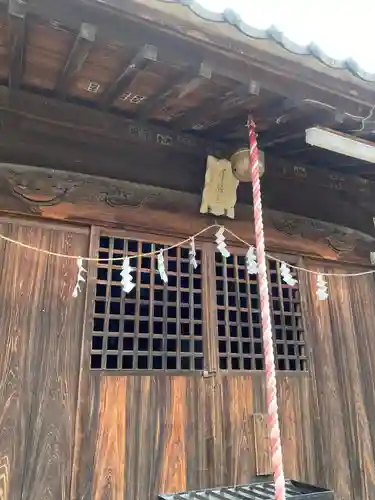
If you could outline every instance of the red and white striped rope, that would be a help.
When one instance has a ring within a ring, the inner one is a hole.
[[[255,124],[250,118],[248,124],[249,136],[249,149],[250,165],[252,173],[253,204],[255,229],[256,249],[258,265],[258,276],[260,291],[261,317],[265,363],[267,395],[268,426],[270,435],[272,459],[275,487],[275,500],[285,500],[285,484],[278,412],[277,395],[276,376],[273,339],[271,323],[271,318],[266,262],[261,193],[260,184],[259,155],[255,130]]]

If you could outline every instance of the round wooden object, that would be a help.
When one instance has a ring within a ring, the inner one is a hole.
[[[241,149],[234,153],[230,160],[233,174],[238,181],[243,182],[252,182],[252,174],[250,166],[249,155],[249,149]],[[263,155],[261,154],[259,155],[260,169],[260,178],[264,173],[264,162]]]

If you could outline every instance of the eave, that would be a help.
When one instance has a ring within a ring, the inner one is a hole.
[[[249,112],[256,122],[260,145],[267,155],[289,158],[292,162],[322,166],[345,172],[373,174],[371,165],[325,155],[305,145],[304,129],[318,125],[338,129],[345,132],[361,128],[361,121],[352,116],[366,116],[375,99],[373,86],[341,70],[331,70],[305,56],[293,56],[268,40],[253,40],[241,34],[233,27],[202,20],[186,7],[156,0],[123,2],[119,0],[67,0],[61,3],[50,0],[31,0],[26,4],[18,0],[12,0],[9,5],[0,0],[0,80],[2,98],[3,136],[18,131],[66,137],[71,141],[97,144],[99,135],[109,157],[113,148],[125,147],[130,135],[125,133],[130,126],[142,133],[146,132],[155,138],[158,147],[178,149],[185,154],[197,152],[203,165],[205,156],[210,152],[227,156],[247,144],[246,120]],[[357,134],[371,141],[372,129],[371,121]],[[15,161],[11,154],[6,160]]]

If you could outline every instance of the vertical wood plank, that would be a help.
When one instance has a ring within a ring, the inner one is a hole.
[[[189,377],[186,381],[186,415],[185,438],[185,443],[187,470],[187,490],[194,490],[201,489],[208,486],[207,481],[207,469],[206,442],[204,438],[205,432],[205,427],[208,413],[212,409],[206,408],[205,391],[206,380],[202,377]]]
[[[205,326],[205,369],[214,373],[218,371],[218,349],[217,328],[216,305],[216,276],[215,253],[215,246],[210,243],[204,243],[202,246],[202,280],[203,302],[203,315]]]
[[[346,431],[344,437],[348,451],[347,457],[351,483],[352,495],[355,491],[365,493],[364,475],[361,470],[359,447],[359,440],[366,437],[358,434],[358,420],[364,418],[364,412],[361,386],[358,368],[358,355],[356,339],[357,326],[354,322],[351,305],[351,298],[349,294],[349,283],[347,279],[339,278],[330,279],[330,287],[334,295],[334,300],[329,303],[333,331],[340,332],[340,338],[336,335],[332,335],[333,346],[336,354],[335,359],[340,390],[339,394],[341,399],[342,417]]]
[[[315,451],[319,446],[319,433],[315,430],[315,425],[319,426],[319,422],[314,423],[314,409],[312,404],[313,398],[312,394],[313,388],[310,377],[296,377],[295,382],[295,389],[298,393],[295,398],[295,403],[294,410],[296,417],[296,438],[298,454],[297,461],[297,473],[295,478],[303,482],[312,484],[319,485],[321,481],[321,475],[318,475],[317,470],[318,465],[315,456]]]
[[[0,351],[0,406],[1,410],[0,431],[0,498],[7,500],[13,499],[17,500],[21,498],[26,449],[26,442],[31,406],[32,382],[32,366],[27,362],[28,344],[33,345],[37,334],[35,328],[29,328],[35,322],[35,313],[38,309],[40,296],[34,293],[32,284],[36,283],[39,275],[43,260],[39,254],[31,254],[0,240],[0,255],[2,263],[0,271],[0,336],[2,347]],[[21,228],[11,225],[1,224],[2,233],[10,237],[21,240],[29,244],[35,243],[35,230]],[[28,269],[26,274],[24,265]]]
[[[76,422],[74,457],[71,485],[71,500],[92,500],[93,474],[98,428],[100,397],[100,377],[99,373],[90,372],[90,355],[91,337],[93,330],[93,316],[95,301],[97,266],[95,262],[88,262],[87,267],[87,279],[85,309],[83,328],[83,339],[80,356],[80,369],[78,393],[78,402]],[[99,232],[98,228],[91,228],[89,251],[89,257],[97,257],[99,245]]]
[[[161,491],[169,493],[185,491],[187,483],[186,478],[187,474],[186,457],[185,437],[186,405],[185,397],[186,389],[186,377],[173,377],[171,387],[171,417],[167,421],[168,431],[167,429],[168,438],[165,445],[164,466],[160,485]]]
[[[371,328],[369,319],[375,317],[374,282],[371,276],[347,280],[346,286],[342,288],[342,280],[338,281],[343,307],[350,305],[350,321],[342,319],[342,328],[346,334],[343,340],[343,360],[341,374],[342,383],[348,389],[343,392],[343,405],[347,404],[343,418],[349,423],[351,431],[346,434],[348,446],[352,451],[349,458],[352,469],[352,484],[355,491],[361,491],[363,496],[367,496],[371,498],[375,491],[375,455],[369,422],[374,418],[371,412],[371,405],[367,406],[369,402],[369,398],[374,397],[371,393],[366,394],[364,389],[368,378],[372,378],[375,372],[372,371],[374,364],[369,360],[369,356],[362,350],[367,337],[372,342]]]
[[[297,443],[296,417],[299,410],[299,403],[296,399],[298,395],[295,390],[298,380],[285,376],[278,376],[278,396],[280,420],[281,439],[284,462],[284,473],[286,477],[294,479],[298,477],[298,449],[301,443]]]
[[[127,377],[126,420],[126,426],[125,431],[126,435],[125,456],[125,481],[124,500],[134,500],[137,498],[138,470],[138,459],[139,455],[142,451],[144,444],[143,438],[145,430],[140,428],[139,423],[139,412],[143,405],[144,401],[142,390],[142,378],[135,376],[133,377]]]
[[[124,473],[125,461],[125,423],[126,401],[126,381],[125,377],[103,377],[101,380],[100,395],[100,403],[97,442],[95,454],[93,481],[93,500],[123,500],[125,481]]]
[[[205,405],[207,409],[207,416],[205,428],[205,440],[207,469],[207,481],[209,487],[220,486],[225,486],[225,461],[222,436],[223,434],[223,416],[221,412],[223,397],[223,377],[217,377],[206,378],[205,389],[205,397],[206,401]]]
[[[352,310],[357,326],[355,336],[358,353],[358,374],[360,381],[362,392],[362,400],[364,411],[359,412],[357,420],[358,424],[360,464],[361,469],[365,482],[364,487],[368,498],[375,497],[375,421],[374,417],[375,413],[375,359],[373,354],[375,351],[375,337],[373,334],[373,330],[375,311],[375,282],[373,276],[368,276],[349,281],[349,292],[352,302]]]
[[[253,411],[255,413],[267,413],[266,390],[265,380],[265,376],[264,372],[253,372],[252,375]]]
[[[313,484],[319,484],[316,469],[317,465],[316,458],[316,450],[319,449],[313,414],[312,399],[312,386],[311,379],[307,374],[290,376],[279,371],[277,377],[279,412],[282,446],[285,474],[288,478],[307,482]],[[252,433],[254,437],[256,449],[259,459],[257,474],[271,474],[272,468],[270,450],[269,432],[267,426],[267,420],[265,395],[266,389],[264,373],[252,374],[254,417]]]
[[[226,441],[227,450],[229,450],[227,457],[227,468],[230,472],[228,480],[228,484],[244,484],[248,483],[251,477],[255,475],[255,454],[254,429],[252,425],[253,405],[253,397],[252,380],[250,376],[234,376],[228,377],[229,391],[228,398],[224,403],[229,412],[231,435],[231,439]]]
[[[263,475],[272,474],[271,451],[269,435],[267,425],[267,415],[263,414],[254,414],[252,417],[252,421],[254,429],[255,443],[255,451],[256,471],[256,475]]]
[[[351,394],[352,401],[348,404],[354,404],[356,396],[347,385],[348,380],[343,379],[343,372],[351,369],[353,359],[346,359],[344,337],[353,326],[347,297],[342,296],[341,288],[348,285],[337,282],[338,278],[329,279],[329,300],[325,302],[319,302],[315,297],[316,277],[303,274],[300,280],[300,285],[306,334],[310,351],[309,363],[313,388],[312,392],[313,398],[312,405],[315,423],[314,427],[316,431],[314,448],[318,479],[321,485],[334,489],[338,497],[347,500],[354,498],[355,487],[353,481],[357,466],[353,463],[355,453],[351,446],[353,438],[346,436],[352,432],[350,419],[344,416],[348,414],[346,397],[343,393]],[[357,494],[361,495],[357,489]]]
[[[155,415],[151,404],[156,401],[152,397],[151,392],[154,388],[154,380],[150,377],[142,377],[140,383],[140,392],[135,394],[138,403],[136,407],[137,411],[137,425],[139,428],[136,444],[137,448],[133,456],[128,457],[131,459],[133,458],[135,471],[134,479],[136,479],[135,490],[135,499],[140,498],[145,498],[149,496],[151,483],[150,478],[151,463],[154,458],[150,452],[152,435],[156,425],[150,420],[150,416]],[[128,408],[127,419],[131,417],[131,408]],[[167,413],[163,414],[167,417]],[[164,448],[166,443],[164,441]]]
[[[22,497],[23,500],[38,500],[42,498],[69,498],[73,460],[74,438],[79,368],[79,356],[82,340],[84,292],[76,300],[72,298],[72,291],[76,280],[77,265],[74,260],[48,257],[39,282],[41,302],[34,325],[29,325],[38,332],[39,336],[34,347],[35,355],[29,358],[29,362],[34,365],[34,378],[33,397],[30,418],[30,425],[26,444],[27,448]],[[48,246],[52,251],[75,255],[86,255],[88,251],[88,236],[49,230],[45,245],[42,237],[38,246]]]
[[[213,410],[215,417],[215,423],[218,431],[215,438],[215,449],[218,454],[219,462],[219,466],[216,477],[217,484],[222,485],[227,485],[231,484],[231,479],[234,474],[232,464],[233,444],[235,431],[232,429],[231,420],[230,404],[227,403],[231,400],[231,380],[227,377],[221,377],[216,380],[220,382],[216,387],[215,396],[215,407]],[[232,403],[236,406],[234,402]]]
[[[0,466],[4,472],[1,486],[4,498],[31,500],[43,498],[68,498],[72,469],[75,421],[84,294],[74,300],[71,295],[76,278],[77,269],[75,260],[57,258],[1,242],[0,251],[8,266],[3,268],[0,280],[1,307],[5,308],[0,317],[0,336],[5,336],[4,342],[7,347],[1,354],[0,371],[2,390],[0,394],[2,409],[14,412],[11,425],[7,414],[2,415],[3,422],[0,440]],[[17,223],[2,224],[2,232],[22,242],[52,251],[75,255],[87,254],[88,238],[82,231],[62,230],[30,224],[24,225]],[[4,437],[14,434],[14,452],[10,449]],[[12,483],[16,477],[18,485]]]
[[[171,408],[173,404],[171,400],[172,394],[172,378],[164,375],[150,377],[127,377],[126,430],[125,492],[124,493],[124,500],[136,500],[140,498],[156,498],[159,492],[163,490],[162,482],[166,475],[165,469],[172,466],[165,452],[174,418]]]
[[[168,428],[166,421],[174,418],[170,413],[171,405],[171,378],[166,376],[158,377],[159,376],[151,377],[150,400],[149,407],[144,410],[147,417],[147,421],[145,430],[142,434],[144,450],[143,456],[147,458],[147,469],[141,469],[142,477],[148,477],[147,498],[156,498],[161,489],[160,483],[164,464],[168,467],[168,461],[165,463],[165,455],[164,451],[168,434]],[[152,446],[148,446],[147,443],[152,443]]]
[[[133,407],[127,407],[127,421],[133,419],[134,412],[136,416],[135,442],[133,440],[133,452],[127,453],[128,463],[134,463],[130,470],[133,470],[133,476],[127,475],[129,481],[135,481],[134,490],[134,499],[150,497],[159,486],[160,474],[156,479],[154,470],[161,470],[157,467],[163,464],[162,456],[166,442],[163,440],[163,449],[160,450],[160,440],[157,435],[165,436],[165,432],[160,428],[160,424],[163,425],[167,416],[165,409],[165,404],[169,399],[165,397],[166,393],[165,391],[163,400],[157,398],[163,394],[159,390],[158,383],[154,377],[141,377],[140,381],[133,387],[140,387],[135,393],[135,403]],[[166,391],[169,385],[163,375],[163,380],[162,385]],[[162,422],[159,421],[160,412],[159,407],[164,417]],[[158,459],[156,457],[159,451],[159,464],[156,463]],[[157,445],[153,450],[153,444]]]

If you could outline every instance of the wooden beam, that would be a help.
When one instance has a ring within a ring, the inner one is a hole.
[[[204,153],[200,156],[185,154],[181,154],[177,151],[160,148],[132,143],[121,143],[121,141],[110,141],[100,137],[93,143],[83,142],[79,133],[77,138],[71,130],[67,136],[59,136],[54,133],[50,135],[39,129],[35,130],[23,122],[21,130],[5,129],[0,130],[0,162],[15,164],[26,164],[93,175],[105,175],[115,180],[114,185],[120,179],[138,183],[157,185],[161,184],[168,189],[183,189],[189,192],[200,192],[204,181],[206,159]],[[44,129],[48,129],[47,125],[42,124]]]
[[[156,232],[160,234],[176,234],[183,238],[195,233],[214,222],[214,217],[199,214],[201,196],[179,191],[122,181],[101,177],[96,177],[35,167],[1,164],[0,169],[0,211],[10,214],[33,216],[90,224],[102,224],[106,227],[114,227]],[[334,260],[369,264],[369,251],[374,249],[375,238],[343,227],[272,210],[265,209],[265,228],[267,249]],[[225,218],[220,218],[223,224],[250,243],[254,241],[254,229],[249,217],[249,205],[238,204],[236,208],[236,219],[232,221]],[[331,245],[332,238],[340,238],[341,250],[336,252]],[[214,231],[203,236],[208,241],[213,241]],[[228,238],[229,243],[239,244]]]
[[[61,129],[61,136],[49,123],[32,122],[22,118],[20,129],[8,128],[1,115],[1,120],[4,125],[0,131],[0,162],[15,164],[28,164],[95,175],[105,175],[111,178],[152,185],[197,194],[200,198],[204,181],[206,159],[205,152],[200,149],[186,150],[182,155],[178,149],[156,147],[151,144],[108,139],[96,134],[90,141],[74,128]],[[372,216],[374,212],[375,182],[367,182],[355,176],[346,176],[338,172],[324,170],[324,164],[319,168],[305,167],[295,161],[287,161],[266,155],[266,172],[262,181],[265,208],[306,216],[349,227],[366,234],[373,234]],[[246,204],[246,215],[248,219],[251,208],[251,192],[246,184],[240,184],[238,192],[238,204]],[[344,254],[350,249],[340,233],[332,233],[329,244]],[[289,235],[293,233],[296,222],[291,223],[290,218],[281,224],[279,229]],[[303,234],[308,240],[310,234],[315,231],[315,225],[304,225]],[[322,202],[316,203],[317,192]],[[117,187],[117,180],[112,184]]]
[[[66,95],[70,81],[74,75],[81,69],[91,50],[95,41],[97,28],[95,26],[85,22],[80,25],[79,32],[75,40],[60,76],[56,88],[56,92],[61,96]]]
[[[157,48],[151,45],[144,45],[122,72],[118,76],[115,81],[111,84],[103,94],[100,100],[100,107],[104,110],[111,106],[116,99],[121,95],[132,82],[138,73],[139,72],[146,68],[150,61],[157,61]]]
[[[22,82],[24,68],[26,31],[26,24],[27,2],[20,0],[9,0],[8,11],[10,34],[9,40],[10,40],[9,52],[10,56],[9,75],[9,87],[13,89],[19,88]]]
[[[368,162],[374,164],[375,162],[375,143],[354,137],[335,130],[319,127],[312,127],[307,129],[306,130],[306,143],[312,146],[321,148],[342,155]]]
[[[38,123],[44,125],[44,132],[50,135],[54,134],[60,135],[67,131],[71,131],[87,142],[93,142],[96,137],[108,138],[114,141],[131,142],[200,155],[213,154],[217,156],[228,156],[233,152],[235,147],[230,144],[217,143],[200,139],[188,134],[179,133],[166,128],[138,122],[92,109],[85,106],[65,102],[22,91],[13,92],[11,101],[9,88],[0,86],[0,111],[8,115],[13,115],[25,120],[33,120],[35,129]]]
[[[84,106],[60,101],[23,91],[11,91],[6,87],[0,85],[0,110],[3,129],[14,135],[15,148],[18,141],[17,132],[37,133],[41,135],[41,145],[47,149],[49,137],[76,142],[75,156],[79,150],[79,145],[94,148],[98,143],[103,146],[104,157],[110,157],[115,146],[120,157],[124,157],[124,151],[132,144],[141,155],[151,156],[156,150],[164,153],[183,162],[185,157],[194,162],[202,161],[200,168],[204,169],[206,154],[228,153],[227,158],[239,144],[209,141],[191,135],[175,132],[167,128],[146,124],[101,112]],[[350,190],[350,198],[346,195],[352,205],[358,204],[362,201],[368,204],[375,198],[375,185],[350,175],[345,182],[344,188],[340,179],[340,186],[333,188],[339,193]],[[266,154],[266,172],[263,183],[277,186],[281,181],[273,176],[279,169],[281,177],[288,171],[293,178],[295,165],[281,160]],[[304,173],[303,177],[306,181],[306,191],[314,192],[336,182],[328,179],[328,173],[320,174],[325,167],[321,162],[318,169],[311,166],[308,174]],[[14,130],[14,116],[20,121],[18,129]],[[306,168],[299,163],[298,172]],[[245,122],[243,122],[244,138],[246,138]],[[240,189],[240,197],[242,192],[248,193],[248,189]],[[74,163],[74,154],[67,163]],[[336,179],[338,172],[330,172]],[[196,189],[203,188],[199,181]],[[8,141],[7,136],[2,146]],[[9,99],[12,94],[15,99]],[[108,153],[104,148],[108,146]],[[355,192],[359,197],[355,199]]]

